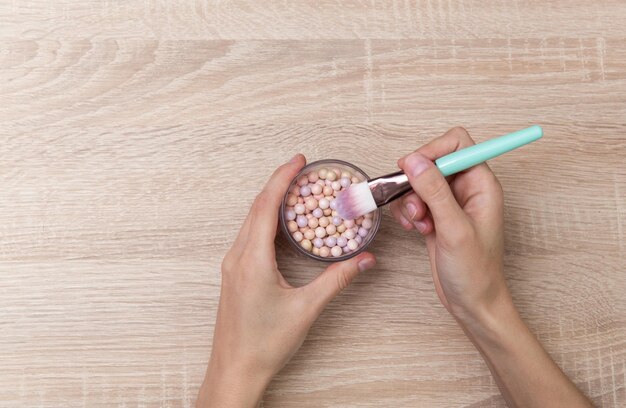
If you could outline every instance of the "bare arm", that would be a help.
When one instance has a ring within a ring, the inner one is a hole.
[[[545,407],[548,402],[551,407],[592,407],[591,403],[576,387],[555,363],[520,317],[512,302],[504,302],[498,309],[487,312],[473,320],[461,323],[464,331],[482,355],[509,406],[514,407]]]
[[[416,229],[425,236],[436,291],[446,309],[453,315],[469,338],[482,354],[509,406],[514,407],[590,407],[591,403],[562,372],[521,319],[515,307],[505,282],[503,270],[503,195],[500,183],[485,163],[446,180],[433,163],[434,159],[475,143],[463,128],[455,128],[409,155],[399,160],[398,164],[410,178],[414,192],[392,204],[392,211],[396,219],[408,230]]]

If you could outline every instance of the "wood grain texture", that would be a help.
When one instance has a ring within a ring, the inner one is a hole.
[[[507,278],[520,312],[557,362],[599,407],[626,406],[626,4],[622,1],[320,1],[44,1],[0,1],[0,405],[4,407],[192,406],[208,358],[219,290],[219,264],[252,200],[271,171],[298,150],[312,160],[332,157],[352,161],[373,175],[393,170],[397,158],[456,125],[464,125],[478,141],[535,123],[545,126],[545,139],[491,163],[505,190]],[[500,407],[505,405],[483,361],[434,295],[423,241],[395,226],[387,213],[374,247],[380,266],[362,276],[326,309],[293,361],[274,379],[264,398],[265,407]],[[277,261],[290,283],[308,283],[324,266],[298,257],[279,239]]]

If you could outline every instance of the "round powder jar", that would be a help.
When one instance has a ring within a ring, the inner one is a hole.
[[[347,162],[339,160],[328,159],[313,162],[304,167],[293,180],[282,201],[279,216],[281,228],[290,243],[298,252],[318,260],[335,262],[351,258],[362,252],[371,243],[379,229],[381,220],[381,209],[377,209],[355,220],[344,220],[336,213],[334,201],[337,195],[354,183],[363,182],[370,179],[361,169]]]

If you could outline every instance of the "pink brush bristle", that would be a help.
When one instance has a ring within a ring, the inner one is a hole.
[[[354,184],[339,194],[336,199],[336,208],[339,216],[346,220],[355,219],[376,209],[377,206],[372,195],[367,182]]]

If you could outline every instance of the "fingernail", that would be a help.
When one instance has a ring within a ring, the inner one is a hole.
[[[293,156],[289,162],[291,164],[295,163],[297,162],[300,155],[299,153]]]
[[[363,259],[358,262],[358,268],[360,272],[362,272],[371,268],[375,265],[376,261],[372,258],[368,257]]]
[[[404,216],[400,216],[400,221],[403,227],[407,230],[409,230],[413,228],[412,224],[407,220],[406,219]]]
[[[417,230],[421,233],[422,233],[426,230],[427,226],[427,225],[425,222],[421,221],[414,221],[413,224]]]
[[[406,205],[406,209],[410,217],[410,219],[414,219],[417,213],[417,209],[415,205],[412,203],[407,203]]]
[[[426,170],[432,163],[425,157],[418,153],[414,153],[410,155],[405,159],[405,165],[406,169],[410,174],[411,176],[416,177]]]

